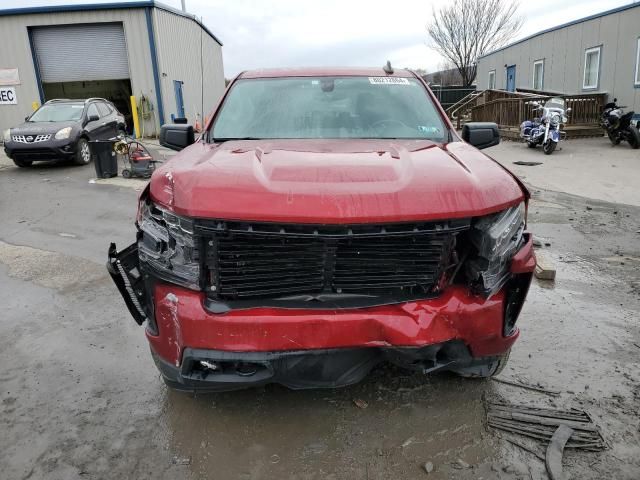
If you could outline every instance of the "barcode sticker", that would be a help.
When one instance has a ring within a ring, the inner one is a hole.
[[[371,84],[378,85],[410,85],[410,81],[406,78],[396,77],[368,77]]]

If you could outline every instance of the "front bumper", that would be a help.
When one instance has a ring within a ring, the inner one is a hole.
[[[158,280],[143,272],[137,262],[137,248],[135,244],[120,252],[110,248],[108,268],[134,318],[140,324],[147,320],[146,334],[156,363],[169,385],[182,390],[226,390],[274,382],[297,388],[347,385],[358,381],[377,363],[385,360],[426,371],[447,369],[487,363],[508,351],[520,334],[515,324],[526,295],[535,265],[531,235],[512,261],[510,280],[500,291],[488,299],[474,294],[464,285],[451,285],[436,298],[365,308],[343,309],[309,309],[255,308],[217,313],[206,310],[205,294]],[[222,367],[218,370],[202,370],[202,360]],[[249,364],[249,374],[235,371],[237,364]]]
[[[76,140],[72,139],[59,140],[51,139],[43,142],[33,143],[23,143],[11,141],[4,144],[4,150],[7,156],[13,160],[26,161],[43,161],[64,159],[68,159],[74,156],[76,152]]]
[[[283,385],[291,389],[332,388],[347,386],[361,381],[376,364],[386,361],[407,369],[424,373],[461,368],[484,368],[498,357],[472,358],[468,348],[460,341],[450,341],[445,343],[418,347],[365,347],[282,351],[272,352],[232,352],[221,350],[208,350],[185,348],[180,367],[166,361],[151,349],[152,356],[167,385],[176,390],[206,392],[229,391],[275,383]]]

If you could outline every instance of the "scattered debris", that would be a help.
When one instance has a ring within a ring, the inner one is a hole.
[[[538,279],[547,280],[555,280],[556,272],[555,266],[553,264],[544,254],[540,253],[536,253],[536,259],[537,261],[535,271],[535,275]]]
[[[177,465],[190,465],[191,463],[191,457],[182,457],[174,456],[171,461],[172,464]]]
[[[410,437],[402,443],[401,447],[404,448],[405,448],[413,443],[415,439],[413,438],[415,437]]]
[[[633,343],[634,346],[638,348],[640,348],[640,345],[639,344]]]
[[[574,432],[573,429],[565,425],[560,425],[553,435],[546,451],[546,468],[551,480],[564,480],[565,477],[563,473],[562,464],[562,457],[565,446]]]
[[[433,473],[434,467],[433,463],[429,461],[429,462],[424,463],[423,468],[427,474]]]
[[[559,426],[564,425],[571,428],[574,432],[566,444],[566,448],[578,448],[589,451],[599,451],[605,449],[605,444],[598,427],[594,424],[586,412],[577,409],[565,410],[498,403],[489,403],[487,410],[487,422],[490,427],[503,431],[521,435],[545,442],[549,442]]]
[[[276,464],[279,463],[280,459],[279,455],[275,454],[273,454],[272,456],[271,454],[270,460],[272,464]]]
[[[353,399],[353,402],[358,408],[365,409],[368,407],[368,403],[364,400],[360,399]]]
[[[74,234],[67,233],[61,232],[58,235],[65,238],[76,238],[78,237]]]
[[[466,469],[471,468],[471,465],[459,458],[453,465],[455,468]]]
[[[524,444],[512,439],[501,437],[501,438],[507,442],[519,447],[520,448],[532,454],[542,461],[544,462],[545,460],[545,456]]]
[[[533,245],[534,247],[551,246],[551,242],[550,242],[546,239],[534,235],[533,238]]]
[[[542,165],[543,163],[544,162],[536,161],[515,161],[512,163],[516,165],[527,166],[533,166]]]
[[[516,382],[500,378],[494,377],[491,380],[501,383],[522,388],[529,390],[535,391],[553,396],[560,396],[560,391],[551,390],[536,386],[525,384],[520,382]]]

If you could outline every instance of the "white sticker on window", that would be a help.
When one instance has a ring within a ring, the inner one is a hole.
[[[397,85],[410,85],[410,81],[406,78],[394,77],[368,77],[371,84],[378,85],[390,85],[388,84]]]

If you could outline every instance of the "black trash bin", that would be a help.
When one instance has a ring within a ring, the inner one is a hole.
[[[95,140],[89,142],[90,150],[96,172],[97,178],[110,178],[118,175],[118,165],[117,156],[113,149],[113,146],[116,140]]]

